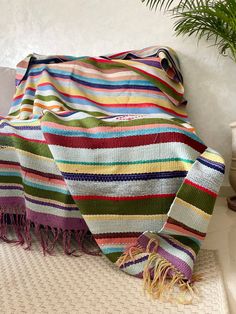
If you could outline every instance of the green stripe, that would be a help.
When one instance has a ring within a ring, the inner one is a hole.
[[[187,236],[176,235],[172,235],[172,237],[181,243],[189,247],[194,250],[194,251],[197,255],[200,249],[200,247],[196,241],[197,240],[194,240]]]
[[[0,136],[0,140],[1,146],[12,147],[37,155],[38,157],[41,156],[53,159],[52,155],[49,149],[47,144],[45,143],[31,142],[30,139],[24,139],[16,137],[13,135],[11,136]]]
[[[188,163],[193,164],[194,162],[195,161],[191,160],[180,158],[166,158],[162,159],[146,160],[133,161],[113,162],[87,162],[77,161],[59,160],[55,160],[56,162],[64,164],[87,165],[91,165],[95,166],[102,165],[112,165],[124,165],[139,164],[152,163],[165,162],[176,161],[180,161],[184,163]]]
[[[61,193],[56,191],[51,191],[47,190],[47,186],[45,186],[45,189],[41,189],[37,187],[33,187],[28,185],[24,182],[22,182],[22,177],[14,176],[0,176],[1,183],[6,183],[21,184],[23,187],[24,191],[28,194],[33,196],[42,198],[42,201],[53,200],[54,200],[70,205],[75,203],[70,194]]]
[[[215,197],[214,197],[203,191],[198,189],[193,186],[187,184],[183,184],[178,193],[177,196],[179,198],[196,207],[201,209],[207,213],[211,215],[212,214],[215,202]]]
[[[21,184],[22,186],[22,177],[18,176],[8,176],[0,175],[0,179],[1,183],[10,183]]]
[[[155,125],[162,124],[177,125],[179,124],[174,121],[172,121],[168,119],[153,117],[155,118],[147,118],[124,121],[111,121],[101,120],[94,117],[88,117],[81,119],[78,120],[76,119],[68,121],[60,120],[60,117],[56,117],[53,113],[49,112],[48,111],[44,117],[43,116],[41,121],[53,122],[64,126],[80,127],[89,129],[91,128],[105,126],[105,127],[109,126],[113,127],[128,127],[139,126],[143,125],[144,127],[148,124]],[[83,111],[85,112],[89,114],[91,113],[89,112]]]
[[[105,254],[105,255],[111,262],[115,263],[122,254],[124,252],[115,252],[113,253]]]
[[[24,104],[33,106],[34,102],[34,99],[30,99],[26,98],[21,101],[21,106],[24,105]]]
[[[42,198],[42,201],[53,200],[58,201],[64,204],[75,204],[70,194],[66,194],[55,191],[52,192],[52,191],[47,190],[47,188],[45,185],[45,189],[36,188],[31,186],[26,185],[28,184],[23,183],[24,191],[28,194],[37,197]]]
[[[10,116],[16,116],[20,114],[20,109],[16,110],[18,111],[12,112],[8,115]]]
[[[165,214],[168,212],[171,205],[173,201],[174,197],[157,198],[153,198],[133,200],[119,200],[115,201],[107,200],[101,200],[97,199],[93,200],[81,200],[75,201],[80,209],[82,214],[89,215],[97,215],[101,214],[102,215],[106,214],[125,215],[144,215]]]

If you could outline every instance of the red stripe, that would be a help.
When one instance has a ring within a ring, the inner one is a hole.
[[[217,196],[218,195],[214,192],[208,189],[193,182],[188,179],[185,179],[184,182],[185,183],[192,186],[197,188],[197,189],[201,190],[206,193],[216,198]]]
[[[167,221],[167,223],[173,225],[178,226],[183,229],[195,234],[201,237],[205,237],[206,235],[206,233],[201,232],[188,226],[185,224],[174,219],[170,217],[169,217]]]
[[[202,144],[183,134],[175,132],[166,132],[164,133],[132,136],[122,137],[109,138],[105,138],[97,139],[99,138],[79,137],[71,137],[59,135],[48,133],[43,133],[48,143],[61,146],[75,148],[88,148],[92,149],[101,148],[108,148],[131,147],[140,146],[154,144],[172,142],[180,142],[188,145],[199,152],[203,152],[206,148],[206,146]]]
[[[153,198],[160,198],[173,197],[176,195],[174,194],[155,194],[153,195],[149,195],[131,196],[124,196],[126,197],[118,196],[108,196],[90,195],[73,195],[73,198],[76,200],[93,200],[97,199],[102,200],[115,200],[113,201],[134,200],[144,199]]]

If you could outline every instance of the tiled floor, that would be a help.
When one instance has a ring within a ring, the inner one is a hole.
[[[207,236],[204,242],[203,248],[210,249],[218,250],[220,264],[223,274],[229,302],[230,309],[232,314],[236,314],[236,212],[231,211],[227,207],[227,203],[225,198],[218,198],[217,201],[214,214],[210,224]]]

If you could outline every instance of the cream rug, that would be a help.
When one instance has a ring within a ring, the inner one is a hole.
[[[171,313],[222,314],[229,313],[222,277],[214,250],[212,251],[202,250],[199,256],[195,270],[204,273],[204,281],[197,284],[200,294],[199,299],[192,305],[185,305],[165,303],[150,299],[143,291],[142,280],[127,275],[119,270],[105,258],[97,256],[91,256],[83,254],[79,257],[69,257],[62,254],[61,249],[57,247],[54,256],[43,256],[39,246],[36,242],[31,251],[26,251],[20,247],[0,242],[0,314],[22,314],[54,313],[105,314],[125,313],[130,314],[139,313],[152,314]]]

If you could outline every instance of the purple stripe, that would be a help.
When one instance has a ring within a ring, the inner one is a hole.
[[[154,67],[161,69],[162,69],[162,67],[160,63],[161,62],[156,61],[146,60],[135,60],[135,62],[137,62],[148,65]]]
[[[149,255],[147,253],[147,255],[133,261],[130,261],[124,264],[119,268],[122,269],[123,269],[132,265],[134,265],[138,263],[140,263],[148,259]]]
[[[68,207],[61,205],[55,204],[48,202],[36,200],[32,199],[27,196],[25,196],[25,199],[30,202],[36,204],[40,205],[49,206],[51,207],[60,209],[65,210],[71,211],[72,210],[79,210],[78,207],[74,206],[76,207]]]
[[[192,253],[185,248],[179,245],[174,242],[173,242],[168,238],[167,237],[160,234],[158,235],[162,238],[168,243],[177,249],[178,249],[184,252],[188,255],[189,255],[192,260],[195,261],[195,259]]]
[[[166,259],[168,261],[179,271],[184,275],[184,277],[188,279],[189,280],[191,280],[192,274],[192,270],[190,266],[184,261],[177,257],[173,255],[172,255],[159,246],[157,251],[159,255],[160,255]]]
[[[8,209],[11,210],[15,208],[18,209],[25,209],[25,201],[23,197],[0,197],[0,208],[4,210],[4,209]]]
[[[77,181],[99,181],[103,182],[120,181],[130,181],[143,180],[162,179],[166,179],[177,178],[186,177],[187,173],[187,171],[164,171],[162,172],[141,173],[135,174],[99,174],[77,173],[72,173],[62,172],[62,174],[66,180]]]
[[[222,164],[217,164],[212,161],[209,160],[202,157],[199,157],[197,160],[202,164],[208,167],[218,171],[222,173],[223,175],[225,171],[225,166]]]
[[[10,186],[4,185],[6,186],[0,186],[0,190],[22,190],[23,192],[23,187],[15,186]]]
[[[73,230],[77,231],[82,230],[88,230],[88,228],[85,222],[82,218],[71,218],[61,217],[54,215],[43,213],[35,212],[27,208],[27,218],[33,222],[37,224],[39,224],[53,228],[59,228],[63,230]]]
[[[190,280],[192,276],[192,270],[190,266],[184,261],[177,257],[167,252],[159,245],[157,249],[157,253],[159,254],[172,264],[175,268],[181,272],[186,278]],[[138,238],[138,242],[145,250],[150,240],[150,237],[144,233]],[[153,245],[150,246],[151,251],[155,245],[153,242]],[[160,237],[158,236],[160,235],[156,234],[157,238]]]

